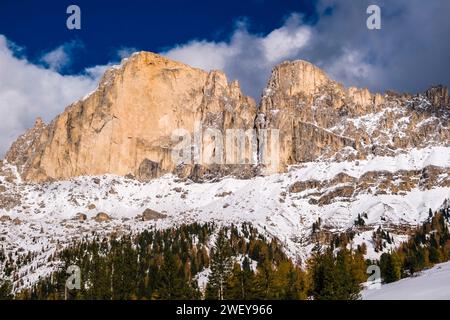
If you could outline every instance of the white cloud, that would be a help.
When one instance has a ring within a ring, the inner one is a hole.
[[[312,33],[309,27],[299,25],[298,17],[296,16],[290,19],[294,19],[298,22],[291,28],[286,25],[269,33],[266,37],[261,40],[265,50],[265,55],[268,62],[276,62],[293,56],[299,52],[309,42]]]
[[[133,53],[138,51],[139,50],[133,47],[122,47],[116,51],[116,56],[121,60],[125,58],[127,58],[133,54]]]
[[[215,43],[204,41],[192,41],[184,45],[177,46],[169,51],[164,53],[166,56],[174,60],[180,61],[191,66],[207,70],[224,69],[228,60],[233,57],[237,49],[224,42]]]
[[[36,118],[41,117],[48,122],[63,110],[66,106],[82,97],[96,87],[100,76],[100,72],[74,76],[63,76],[55,71],[31,63],[24,58],[15,57],[14,47],[4,36],[0,35],[0,79],[0,118],[2,122],[0,129],[0,158],[15,139],[27,129],[32,127]]]
[[[389,89],[400,91],[419,92],[436,83],[450,85],[450,65],[447,60],[450,55],[450,41],[444,41],[450,28],[450,20],[447,13],[450,12],[450,1],[440,0],[425,2],[418,0],[363,0],[357,1],[319,0],[316,6],[318,17],[313,25],[304,24],[300,15],[292,14],[281,27],[274,30],[265,35],[250,34],[244,24],[239,24],[228,42],[190,41],[163,53],[169,57],[207,70],[214,69],[222,69],[230,78],[239,80],[245,94],[250,95],[258,99],[274,66],[284,60],[304,59],[316,64],[327,72],[331,77],[347,86],[367,87],[373,91],[382,92]],[[371,4],[381,5],[382,29],[374,31],[366,28],[367,8]]]
[[[374,70],[373,66],[368,63],[364,61],[364,57],[358,50],[353,50],[343,49],[342,55],[338,56],[335,60],[324,63],[326,69],[328,73],[331,78],[336,79],[344,83],[351,84],[356,84],[365,82],[365,80],[376,76],[376,70]]]
[[[46,53],[41,57],[41,61],[52,70],[57,71],[61,71],[65,68],[71,65],[73,52],[76,49],[83,47],[82,43],[78,41],[72,41],[59,46],[51,51]]]
[[[303,23],[301,17],[293,13],[280,28],[274,30],[267,35],[257,35],[249,33],[244,22],[240,22],[228,42],[209,42],[205,40],[196,40],[177,46],[172,49],[162,53],[168,57],[205,70],[221,69],[232,79],[238,79],[245,93],[255,97],[259,96],[273,66],[281,61],[297,56],[309,44],[312,34],[312,29]]]

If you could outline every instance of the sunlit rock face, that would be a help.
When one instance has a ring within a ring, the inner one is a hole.
[[[382,155],[391,156],[398,152],[411,148],[421,148],[434,145],[448,146],[450,142],[449,103],[448,92],[445,87],[440,86],[429,89],[425,94],[412,95],[389,92],[383,95],[370,93],[367,89],[347,88],[329,78],[322,70],[308,62],[300,61],[286,62],[275,67],[269,80],[260,104],[257,126],[261,128],[278,128],[280,132],[280,165],[278,171],[282,171],[289,165],[317,160],[331,159],[337,161],[363,159],[370,155]]]
[[[6,157],[7,162],[16,165],[22,178],[27,181],[57,180],[86,175],[116,174],[133,176],[145,182],[170,172],[196,181],[230,175],[246,178],[258,175],[285,171],[289,165],[321,160],[344,161],[362,160],[372,156],[392,156],[410,149],[434,146],[450,146],[450,112],[448,90],[442,86],[432,87],[423,94],[402,94],[391,92],[375,94],[366,89],[348,88],[331,79],[319,68],[306,61],[283,62],[274,68],[258,107],[252,99],[244,95],[236,81],[229,83],[224,73],[217,71],[206,72],[152,53],[140,52],[107,71],[96,90],[85,98],[74,103],[47,125],[40,120],[14,143]]]
[[[120,66],[108,70],[101,81],[97,90],[82,100],[75,102],[43,129],[33,129],[32,151],[26,147],[28,143],[26,137],[21,137],[8,154],[7,158],[12,163],[18,164],[24,180],[39,181],[54,179],[62,179],[85,175],[98,175],[108,173],[120,175],[130,174],[143,179],[150,179],[175,170],[179,163],[173,160],[171,150],[181,142],[172,136],[177,133],[178,129],[193,140],[196,126],[201,126],[203,130],[216,129],[223,133],[223,144],[225,149],[225,132],[229,128],[253,129],[256,108],[253,100],[243,95],[237,82],[228,83],[226,76],[220,71],[205,72],[151,53],[141,52],[134,55]],[[212,142],[215,137],[207,132],[200,136],[203,143],[198,153],[202,156],[202,164],[209,164],[216,151]],[[250,160],[254,151],[248,145],[244,156]],[[189,174],[195,166],[193,162],[184,164],[188,167],[183,171]]]

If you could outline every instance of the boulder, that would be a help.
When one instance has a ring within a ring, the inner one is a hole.
[[[98,222],[106,222],[111,220],[110,216],[107,214],[103,212],[99,212],[94,218],[95,221]]]
[[[163,219],[167,217],[167,215],[163,214],[151,209],[146,209],[142,214],[141,219],[142,217],[142,221],[149,221],[154,220]]]
[[[6,222],[11,221],[11,217],[7,215],[4,215],[0,217],[0,222]]]

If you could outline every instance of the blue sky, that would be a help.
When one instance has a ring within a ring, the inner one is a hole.
[[[61,71],[65,73],[74,73],[83,71],[87,67],[101,64],[115,58],[116,51],[123,47],[158,52],[164,51],[176,45],[195,39],[214,41],[227,41],[237,25],[241,21],[247,21],[249,33],[266,34],[278,27],[293,12],[303,13],[308,21],[314,20],[315,1],[293,0],[250,0],[234,1],[176,0],[170,1],[164,0],[131,0],[125,1],[91,0],[61,1],[47,0],[33,1],[1,0],[0,5],[0,32],[9,39],[26,48],[25,53],[30,60],[38,61],[43,53],[64,43],[75,41],[80,44],[76,49],[76,54],[70,67]],[[82,10],[82,30],[68,30],[66,26],[66,8],[71,4],[77,4]]]
[[[119,1],[95,0],[49,1],[0,0],[0,118],[3,122],[0,128],[0,157],[16,137],[32,126],[37,116],[49,122],[70,104],[95,89],[101,76],[106,69],[137,50],[152,51],[205,70],[222,69],[230,80],[238,79],[244,92],[258,101],[273,67],[284,60],[305,59],[321,67],[331,77],[347,86],[366,87],[375,92],[390,90],[402,92],[422,92],[432,85],[439,84],[450,85],[450,42],[448,36],[450,29],[450,1],[446,0],[269,0],[213,1],[195,0],[187,1],[135,0]],[[66,25],[66,9],[71,3],[81,7],[81,30],[67,30]],[[381,7],[381,30],[369,30],[366,25],[368,7],[371,3]]]

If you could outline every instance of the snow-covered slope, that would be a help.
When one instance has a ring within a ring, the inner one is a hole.
[[[450,262],[443,263],[423,272],[417,276],[403,279],[399,281],[381,286],[379,289],[365,289],[362,293],[362,299],[367,300],[450,300]]]
[[[382,253],[373,249],[372,231],[380,226],[391,232],[395,242],[385,246],[385,251],[407,239],[407,229],[418,225],[428,217],[428,209],[436,210],[450,197],[449,176],[445,173],[450,166],[450,148],[436,147],[399,154],[394,157],[377,157],[363,161],[343,162],[313,162],[293,167],[288,172],[245,180],[241,180],[230,177],[213,182],[195,183],[169,175],[144,183],[116,176],[82,177],[71,180],[40,184],[24,183],[19,180],[15,168],[4,164],[0,181],[5,190],[0,193],[1,208],[0,217],[7,216],[0,224],[0,246],[16,260],[31,252],[34,256],[31,262],[23,264],[16,275],[21,286],[29,285],[56,267],[48,264],[48,257],[56,250],[82,237],[100,234],[118,233],[143,230],[151,225],[163,228],[185,223],[215,221],[223,224],[250,222],[266,235],[277,237],[283,244],[287,253],[293,258],[305,261],[315,243],[312,238],[312,224],[320,218],[321,224],[328,234],[338,233],[353,228],[356,232],[354,244],[367,243],[367,258],[376,258]],[[352,194],[344,197],[339,193],[332,197],[333,192],[347,183],[331,184],[330,179],[343,173],[356,180],[371,172],[376,173],[369,187],[362,188],[358,185]],[[394,172],[393,184],[399,184],[395,175],[402,170],[412,180],[408,182],[408,187],[397,193],[386,187],[386,173],[380,179],[377,172]],[[167,215],[166,219],[143,221],[139,216],[148,208]],[[294,183],[312,181],[321,181],[321,188],[315,187],[299,192],[292,190]],[[431,177],[429,172],[421,172],[431,165],[441,169],[430,185],[426,183]],[[93,218],[100,212],[106,212],[112,219],[106,222],[96,222]],[[365,216],[365,228],[358,228],[353,225],[359,213]],[[87,214],[87,220],[82,222],[74,218],[79,213]],[[317,202],[314,197],[320,192],[328,201]]]

